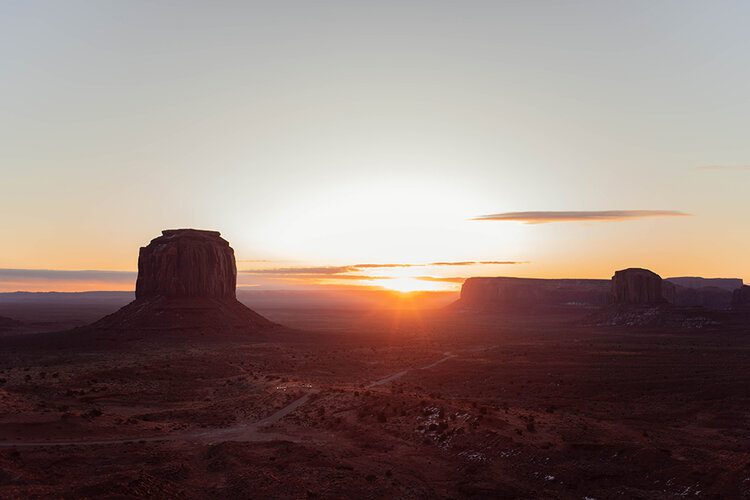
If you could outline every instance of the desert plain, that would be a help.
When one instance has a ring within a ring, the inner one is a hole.
[[[256,309],[271,320],[282,319],[291,326],[253,336],[145,335],[114,342],[100,339],[85,346],[33,341],[39,334],[4,337],[6,348],[0,351],[0,497],[159,498],[341,498],[355,495],[365,498],[750,498],[750,338],[747,326],[679,330],[586,326],[579,314],[466,314],[449,308],[394,310]],[[315,325],[310,329],[294,328],[296,324]]]

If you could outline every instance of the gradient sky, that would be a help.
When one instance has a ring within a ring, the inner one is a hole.
[[[302,273],[289,268],[352,267],[358,264],[512,261],[517,263],[353,269],[344,273],[379,277],[502,275],[553,277],[609,277],[616,268],[645,266],[665,276],[691,275],[741,277],[750,282],[748,191],[750,184],[750,63],[750,3],[714,1],[547,2],[531,1],[376,1],[230,2],[212,1],[42,2],[25,0],[0,4],[0,269],[0,289],[131,289],[138,249],[165,228],[192,227],[220,230],[235,249],[241,270],[261,269],[241,276],[243,284],[267,284],[287,272],[280,285],[296,286],[334,273]],[[122,275],[57,275],[11,269],[129,271]]]

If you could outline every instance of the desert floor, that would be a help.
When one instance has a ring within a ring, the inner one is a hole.
[[[107,347],[64,349],[0,349],[0,498],[34,497],[337,498],[464,498],[750,498],[750,329],[677,331],[622,330],[584,327],[571,317],[476,316],[423,311],[369,313],[279,310],[271,318],[307,330],[260,338],[250,336],[219,339],[209,337],[147,336]]]

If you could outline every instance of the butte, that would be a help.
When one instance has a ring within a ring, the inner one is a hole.
[[[135,300],[114,313],[105,317],[86,328],[102,331],[153,333],[166,332],[178,332],[222,335],[242,333],[252,334],[273,329],[278,326],[238,301],[236,297],[236,264],[233,250],[219,232],[191,229],[162,230],[162,235],[154,239],[146,246],[141,248],[139,253]]]

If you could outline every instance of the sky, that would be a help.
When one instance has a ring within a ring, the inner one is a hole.
[[[242,286],[274,287],[337,286],[382,286],[398,289],[455,289],[466,276],[610,277],[615,269],[645,266],[664,276],[750,277],[748,203],[750,180],[750,68],[748,64],[750,3],[722,1],[318,1],[312,2],[136,1],[120,2],[23,0],[0,3],[0,291],[133,289],[138,250],[166,228],[190,227],[219,230],[235,249]]]

